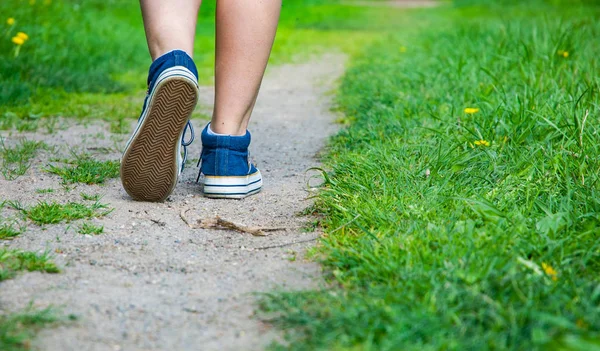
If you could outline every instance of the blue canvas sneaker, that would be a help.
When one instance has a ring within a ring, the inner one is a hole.
[[[186,147],[194,140],[193,129],[189,121],[198,99],[198,73],[192,58],[184,51],[174,50],[156,59],[149,68],[148,91],[138,123],[125,148],[121,162],[120,173],[123,187],[133,199],[143,201],[164,201],[172,192],[183,169],[187,152]],[[185,136],[189,130],[191,137],[186,141]]]
[[[242,136],[233,136],[213,135],[208,133],[209,124],[204,129],[201,136],[203,146],[199,163],[201,163],[198,181],[201,175],[204,175],[202,182],[204,196],[211,198],[227,198],[240,199],[259,192],[262,188],[262,179],[260,171],[249,161],[249,154],[248,150],[251,140],[251,136],[249,132]]]

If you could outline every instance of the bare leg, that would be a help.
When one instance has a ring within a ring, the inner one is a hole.
[[[165,53],[172,50],[178,49],[187,52],[191,57],[193,53],[194,39],[199,8],[202,0],[140,0],[147,40],[151,56],[153,60]]]
[[[190,57],[193,47],[197,14],[201,0],[140,0],[149,49],[153,62],[150,67],[148,80],[150,85],[143,107],[143,111],[133,132],[125,147],[121,161],[120,170],[121,181],[125,190],[135,201],[164,201],[172,192],[183,169],[185,156],[187,143],[183,142],[182,137],[189,123],[189,119],[196,105],[198,97],[198,90],[196,69]],[[169,55],[163,54],[179,49]],[[180,50],[187,51],[187,55]]]
[[[215,102],[211,128],[215,133],[234,135],[244,135],[253,109],[270,53],[275,35],[281,7],[281,0],[218,0],[216,15],[216,56],[215,79]]]

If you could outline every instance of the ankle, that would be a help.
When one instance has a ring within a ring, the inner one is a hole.
[[[246,125],[241,124],[237,124],[224,122],[210,122],[208,130],[209,134],[213,135],[222,136],[244,136],[247,132]]]
[[[215,136],[221,136],[219,137],[226,136],[231,136],[230,134],[226,134],[218,133],[214,131],[213,130],[210,123],[209,123],[207,127],[207,131],[208,135]]]
[[[242,136],[226,135],[222,135],[211,133],[210,124],[203,130],[201,138],[203,146],[201,157],[202,162],[201,167],[201,171],[204,175],[213,176],[243,176],[248,175],[251,170],[248,160],[248,150],[251,140],[251,136],[248,131]]]
[[[193,57],[192,53],[188,52],[187,50],[176,48],[172,49],[164,50],[158,50],[154,53],[156,54],[151,54],[152,60],[154,61],[158,59],[163,56],[170,54],[184,54],[188,56],[189,56],[189,58],[193,59]]]

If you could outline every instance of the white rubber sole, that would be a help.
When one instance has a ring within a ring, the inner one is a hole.
[[[204,176],[203,185],[203,191],[205,197],[212,198],[218,198],[241,199],[257,193],[261,191],[263,183],[261,174],[258,170],[254,173],[246,176]]]

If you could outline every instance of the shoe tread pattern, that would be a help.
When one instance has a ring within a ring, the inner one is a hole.
[[[166,79],[158,86],[144,123],[123,158],[121,166],[121,179],[126,192],[135,200],[157,202],[164,201],[171,193],[176,185],[179,171],[176,153],[180,142],[180,136],[194,109],[197,101],[198,91],[195,85],[185,78],[175,77]]]

